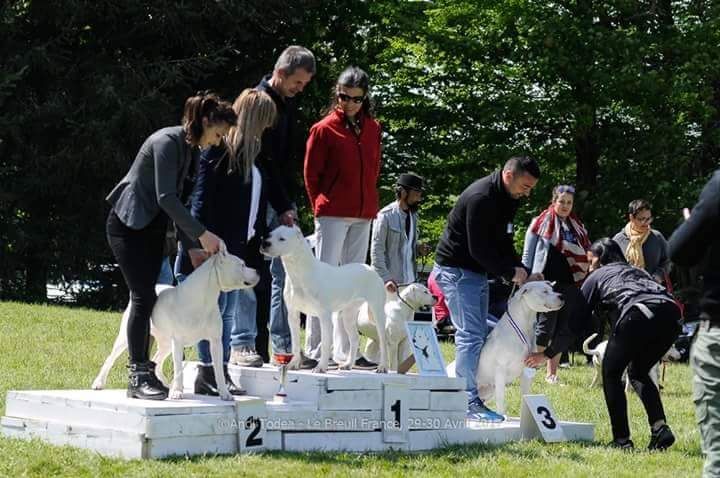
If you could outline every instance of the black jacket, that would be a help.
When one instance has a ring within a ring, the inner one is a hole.
[[[581,288],[587,306],[583,314],[585,318],[581,322],[590,323],[591,319],[590,314],[599,304],[603,304],[619,311],[618,317],[620,321],[634,305],[641,303],[674,302],[664,286],[658,284],[648,272],[624,262],[616,262],[605,265],[594,271],[588,276]]]
[[[680,265],[691,266],[703,262],[703,295],[700,301],[701,319],[720,321],[720,188],[720,170],[717,170],[702,190],[697,204],[693,207],[690,218],[677,228],[670,238],[669,245],[670,256],[673,262]]]
[[[448,221],[436,250],[436,263],[445,266],[462,268],[481,273],[488,273],[511,280],[515,272],[515,267],[523,267],[513,244],[513,220],[519,204],[519,200],[513,199],[502,184],[501,171],[496,171],[490,175],[475,181],[463,191],[448,217]]]
[[[267,93],[273,100],[277,109],[277,119],[275,125],[264,132],[262,140],[262,150],[258,162],[267,173],[270,186],[279,191],[278,197],[271,200],[272,207],[280,214],[292,208],[292,203],[297,201],[300,191],[297,178],[300,174],[301,168],[299,163],[292,153],[292,131],[295,120],[296,102],[294,98],[282,98],[270,85],[268,80],[272,77],[268,74],[254,89]]]
[[[259,268],[262,264],[263,259],[259,251],[260,239],[267,234],[266,212],[268,200],[279,193],[271,188],[262,167],[259,167],[262,183],[261,192],[256,220],[254,225],[255,237],[248,241],[247,234],[251,200],[252,182],[246,183],[243,177],[236,171],[227,175],[229,155],[225,153],[225,146],[217,146],[204,151],[200,157],[199,167],[191,200],[191,214],[225,242],[229,252],[243,259],[250,267]],[[192,269],[184,244],[179,253],[182,259],[181,272],[188,274]]]

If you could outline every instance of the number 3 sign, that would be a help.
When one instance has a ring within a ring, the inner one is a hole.
[[[556,442],[567,441],[559,420],[552,409],[546,395],[524,395],[521,412],[521,433],[523,439],[532,439],[540,436],[546,442]]]

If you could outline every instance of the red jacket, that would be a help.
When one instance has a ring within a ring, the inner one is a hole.
[[[315,217],[329,216],[374,219],[379,208],[379,199],[376,185],[380,169],[381,143],[381,126],[375,119],[363,117],[360,137],[348,126],[343,111],[335,110],[312,127],[307,141],[304,168],[305,185]]]

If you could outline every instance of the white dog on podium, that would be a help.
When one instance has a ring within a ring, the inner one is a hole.
[[[385,289],[383,281],[376,271],[369,266],[357,263],[335,266],[321,262],[313,255],[309,244],[298,227],[280,226],[272,231],[269,237],[263,241],[261,252],[270,257],[281,257],[287,275],[285,284],[284,297],[288,310],[288,320],[291,332],[293,358],[289,365],[290,369],[298,369],[300,362],[300,312],[318,317],[321,328],[321,358],[314,372],[325,373],[327,370],[332,348],[332,315],[349,306],[367,303],[369,312],[375,322],[380,340],[380,356],[377,373],[387,372],[387,352],[384,338],[385,322],[384,308],[385,298]],[[343,317],[342,323],[338,320],[338,325],[344,327],[349,337],[350,345],[350,352],[346,361],[340,365],[340,369],[351,369],[355,362],[359,343],[359,337],[356,316]]]
[[[157,364],[156,374],[163,383],[168,384],[162,370],[163,361],[172,353],[174,369],[173,383],[170,389],[170,399],[182,399],[183,381],[183,347],[196,344],[200,340],[209,340],[214,372],[220,398],[224,400],[233,400],[226,384],[222,366],[222,321],[218,307],[218,299],[220,292],[253,287],[259,282],[257,270],[247,267],[241,259],[223,251],[211,257],[176,287],[164,285],[157,285],[158,298],[153,310],[151,320],[151,333],[157,341],[158,347],[152,360]],[[91,387],[96,390],[104,388],[108,373],[117,359],[127,348],[127,327],[130,305],[123,314],[121,325],[112,349]]]
[[[521,393],[529,394],[532,375],[522,373],[525,367],[524,361],[528,354],[535,351],[535,328],[537,313],[559,310],[564,304],[562,297],[553,290],[551,283],[544,281],[526,282],[510,299],[507,310],[488,337],[482,349],[479,359],[476,378],[479,397],[484,401],[494,396],[497,413],[505,414],[505,386],[520,377]]]
[[[413,320],[415,312],[421,307],[435,305],[437,300],[423,284],[414,283],[402,288],[399,293],[388,293],[384,309],[386,317],[385,335],[388,351],[388,366],[390,370],[397,370],[399,365],[413,354],[408,340],[405,323]],[[376,325],[367,312],[367,308],[364,304],[360,309],[358,317],[358,328],[361,334],[368,338],[364,355],[369,361],[376,362],[379,358],[379,344]]]

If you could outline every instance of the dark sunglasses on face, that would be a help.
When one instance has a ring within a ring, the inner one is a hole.
[[[352,101],[357,104],[359,104],[363,102],[365,98],[365,95],[359,96],[353,96],[355,97],[342,93],[338,93],[337,96],[340,101],[345,102]]]
[[[573,186],[567,185],[559,185],[561,186],[557,186],[557,192],[561,194],[566,193],[575,194],[575,189]]]

